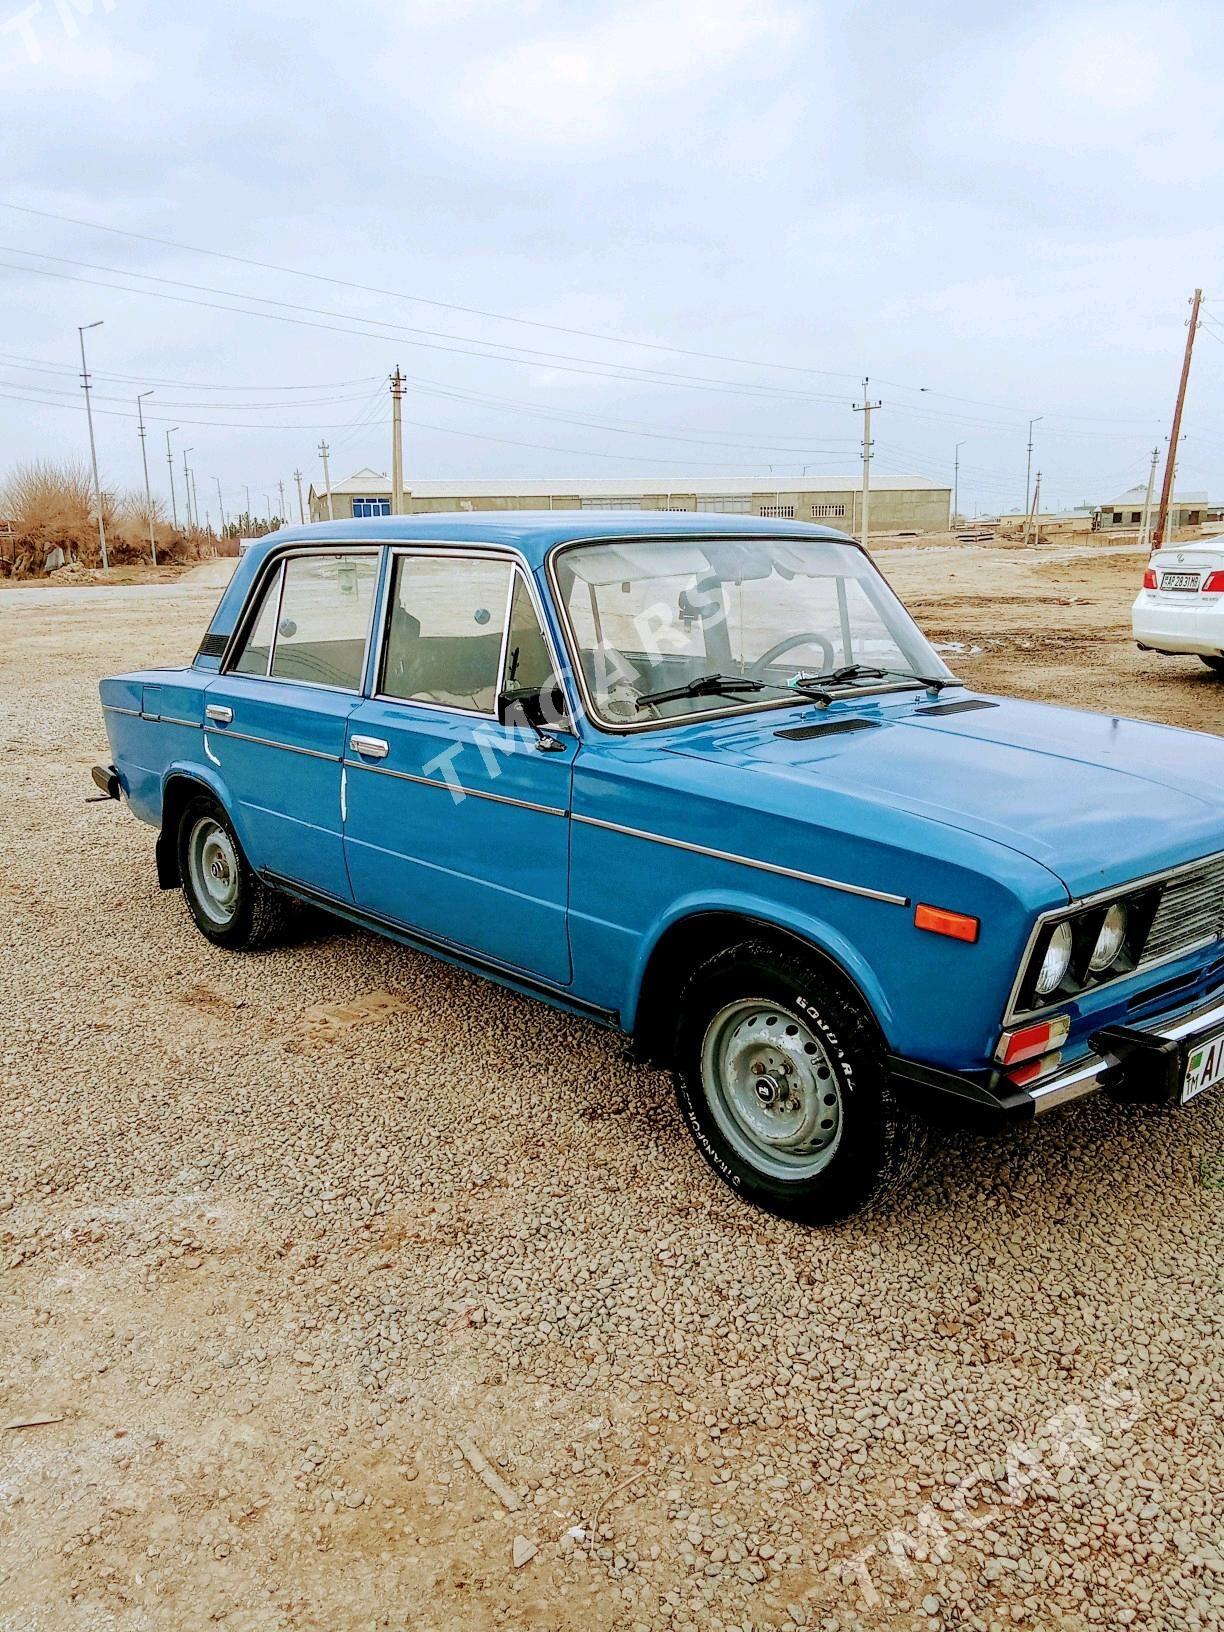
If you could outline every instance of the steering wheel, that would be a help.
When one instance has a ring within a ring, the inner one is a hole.
[[[778,642],[747,667],[752,676],[758,676],[760,671],[771,666],[792,649],[813,644],[821,649],[822,656],[822,669],[832,669],[835,665],[835,653],[832,645],[823,635],[813,632],[795,634]]]

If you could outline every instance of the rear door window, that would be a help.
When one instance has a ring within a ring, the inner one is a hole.
[[[288,557],[271,576],[236,659],[228,666],[230,672],[359,692],[362,684],[378,571],[377,553],[338,553]]]
[[[271,577],[263,594],[258,611],[249,629],[236,660],[231,666],[233,672],[248,675],[267,675],[275,629],[277,608],[279,604],[283,567],[278,567]]]

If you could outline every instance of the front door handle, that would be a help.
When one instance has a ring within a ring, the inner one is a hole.
[[[389,745],[385,740],[368,736],[353,734],[350,739],[351,746],[355,752],[367,758],[382,759],[386,757],[389,751]]]
[[[227,706],[216,704],[207,704],[205,710],[206,718],[220,724],[228,724],[232,722],[233,716],[233,709]]]

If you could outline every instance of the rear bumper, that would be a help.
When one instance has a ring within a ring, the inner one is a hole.
[[[1224,654],[1224,601],[1218,596],[1187,595],[1175,601],[1171,594],[1159,597],[1145,592],[1132,608],[1132,627],[1135,640],[1140,646],[1165,653],[1208,656]]]
[[[1203,1044],[1224,1036],[1224,988],[1218,988],[1190,1009],[1172,1016],[1159,1016],[1140,1026],[1116,1025],[1103,1028],[1089,1038],[1089,1055],[1027,1086],[1018,1087],[1000,1072],[952,1073],[897,1057],[890,1059],[891,1068],[906,1096],[942,1117],[964,1125],[989,1127],[1003,1121],[1027,1121],[1073,1101],[1102,1092],[1119,1102],[1173,1104],[1178,1100],[1191,1053]]]

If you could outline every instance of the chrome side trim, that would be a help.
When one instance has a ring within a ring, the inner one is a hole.
[[[893,905],[906,907],[911,903],[907,897],[817,875],[710,847],[584,815],[573,813],[572,821],[744,866],[758,870]]]
[[[173,716],[163,715],[112,705],[102,704],[103,711],[124,716],[140,718],[150,723],[166,723],[190,729],[201,729],[200,721],[185,720]]]
[[[211,731],[206,727],[206,735],[210,734],[222,741],[238,740],[336,763],[341,763],[341,755],[331,753],[239,732],[226,728]]]
[[[454,796],[464,796],[507,805],[565,819],[570,814],[566,810],[462,785],[431,777],[425,777],[379,765],[373,765],[346,758],[343,762],[345,769],[353,769],[406,781],[411,783],[449,792]]]
[[[1164,884],[1224,860],[1224,849],[1196,859],[1154,872],[1068,901],[1065,905],[1049,909],[1038,916],[1026,943],[1008,998],[1002,1022],[1005,1029],[1019,1019],[1038,1019],[1079,999],[1087,993],[1094,993],[1194,954],[1221,941],[1219,935],[1151,960],[1142,960],[1131,970],[1123,972],[1109,980],[1099,981],[1080,992],[1029,1010],[1017,1011],[1016,1004],[1040,933],[1049,923],[1074,916],[1079,911],[1157,884]]]

